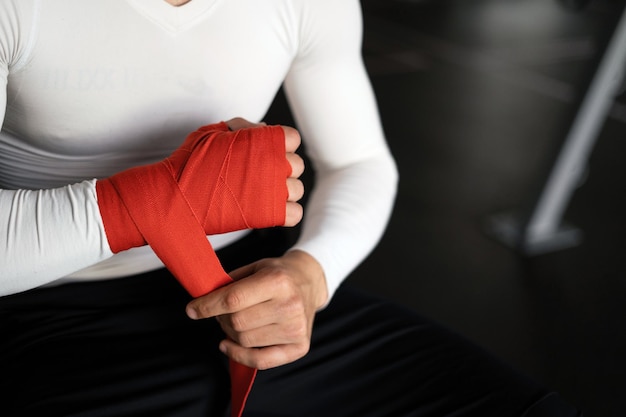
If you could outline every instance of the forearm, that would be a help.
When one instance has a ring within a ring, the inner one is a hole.
[[[324,271],[330,299],[340,284],[366,257],[374,248],[382,236],[390,216],[395,198],[398,177],[395,162],[387,152],[382,151],[380,155],[340,169],[323,173],[319,175],[306,208],[301,237],[293,249],[301,249],[313,256],[320,264]]]
[[[95,181],[86,181],[80,183],[49,190],[0,190],[0,280],[0,295],[6,295],[31,289],[50,282],[112,256],[103,229],[95,193]]]
[[[87,181],[59,188],[44,190],[14,190],[0,189],[0,296],[21,292],[46,284],[71,273],[96,263],[111,256],[102,225],[95,194],[95,181]],[[20,58],[20,53],[11,53],[13,45],[23,45],[18,42],[0,43],[0,129],[3,125],[7,102],[6,89],[10,59]],[[14,39],[9,32],[4,32],[1,39]],[[2,29],[20,29],[7,23]],[[13,16],[8,12],[1,17],[6,18]]]
[[[304,24],[312,28],[325,28],[318,31],[313,29],[302,41],[302,51],[295,61],[285,81],[286,94],[309,156],[316,175],[315,188],[309,195],[301,237],[295,247],[312,255],[323,268],[330,297],[345,278],[375,247],[383,233],[391,212],[395,197],[398,176],[396,166],[387,145],[378,112],[375,96],[361,57],[361,44],[362,26],[359,4],[356,0],[337,2],[322,0],[303,17]],[[332,9],[331,15],[325,12]]]

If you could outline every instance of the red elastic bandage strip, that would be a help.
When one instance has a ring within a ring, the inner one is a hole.
[[[247,228],[284,225],[287,195],[286,181],[291,169],[285,157],[284,133],[281,127],[263,127],[230,132],[224,123],[204,127],[189,135],[185,143],[168,158],[160,163],[130,169],[96,183],[99,207],[111,249],[115,252],[147,242],[172,273],[193,297],[201,296],[231,282],[205,235]],[[240,416],[257,371],[231,360],[232,416]]]

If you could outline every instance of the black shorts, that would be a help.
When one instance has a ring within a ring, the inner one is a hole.
[[[218,343],[224,336],[214,320],[191,321],[185,314],[185,305],[191,299],[165,269],[127,278],[64,285],[34,290],[0,299],[0,416],[174,416],[228,416],[229,388],[227,360],[218,350]],[[461,337],[406,309],[344,285],[337,292],[329,306],[317,315],[310,353],[294,363],[259,373],[243,415],[253,417],[318,417],[517,416],[577,416],[578,412],[551,393]],[[226,270],[285,249],[288,244],[280,229],[256,232],[219,253]]]

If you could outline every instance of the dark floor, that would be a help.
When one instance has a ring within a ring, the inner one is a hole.
[[[626,101],[618,98],[590,157],[587,178],[568,205],[566,220],[583,230],[586,239],[577,247],[530,258],[524,257],[486,236],[482,224],[494,214],[525,207],[542,181],[572,120],[624,1],[592,0],[586,8],[576,11],[555,0],[362,0],[365,18],[364,56],[377,94],[388,140],[399,164],[401,179],[396,208],[386,235],[372,256],[361,266],[351,281],[409,306],[445,324],[491,350],[540,381],[553,388],[584,411],[587,417],[626,416],[626,335],[622,318],[626,312],[626,162]],[[394,285],[383,287],[377,278],[395,276]]]

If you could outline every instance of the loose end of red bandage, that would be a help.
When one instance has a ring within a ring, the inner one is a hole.
[[[254,380],[256,376],[257,370],[246,366],[231,360],[229,366],[231,381],[231,417],[241,417],[249,394],[252,388]]]

